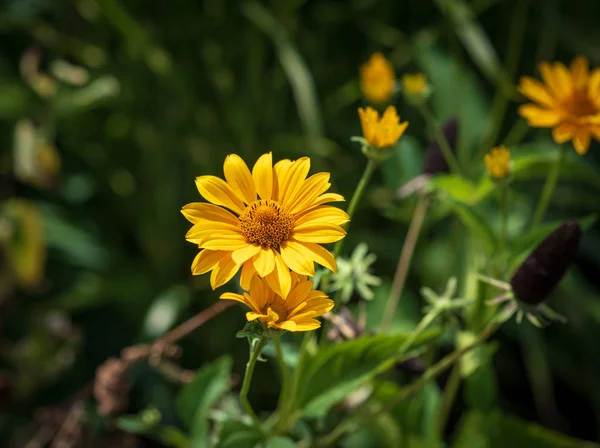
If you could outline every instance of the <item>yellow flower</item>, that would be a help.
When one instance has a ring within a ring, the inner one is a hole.
[[[576,151],[580,154],[585,154],[589,148],[591,137],[600,141],[600,69],[595,69],[590,74],[587,59],[580,56],[573,61],[569,70],[564,64],[557,62],[553,64],[542,62],[539,67],[544,83],[529,77],[521,77],[518,91],[538,104],[528,104],[520,106],[519,113],[528,120],[530,126],[537,127],[553,128],[553,139],[558,143],[563,143],[572,139]]]
[[[336,266],[334,257],[320,245],[335,242],[343,238],[346,232],[340,226],[349,221],[349,217],[343,210],[322,204],[345,200],[340,194],[324,193],[330,186],[330,173],[318,173],[306,178],[310,168],[310,160],[307,156],[295,161],[281,160],[273,166],[271,152],[261,156],[250,171],[245,163],[238,155],[232,154],[225,159],[224,166],[225,181],[215,176],[201,176],[195,179],[200,194],[211,203],[191,203],[183,207],[182,213],[193,225],[186,235],[186,239],[202,249],[193,261],[191,273],[198,275],[211,271],[211,285],[213,289],[227,282],[242,268],[241,284],[244,289],[248,289],[252,277],[257,273],[281,296],[286,297],[291,287],[290,269],[300,274],[314,276],[314,261],[335,272]]]
[[[257,319],[269,328],[291,331],[310,331],[320,327],[320,322],[314,319],[330,311],[335,304],[323,292],[313,289],[313,282],[293,272],[291,278],[292,287],[286,299],[274,292],[264,280],[255,275],[251,280],[249,291],[243,294],[225,293],[220,296],[220,299],[235,300],[244,304],[252,310],[246,314],[247,321],[253,321]]]
[[[361,89],[365,98],[370,102],[376,104],[386,103],[391,98],[395,85],[395,74],[392,66],[380,52],[373,54],[367,63],[363,64],[360,68],[360,81]]]
[[[426,76],[422,73],[416,73],[414,74],[407,74],[403,75],[401,82],[403,90],[407,93],[411,95],[421,95],[425,93],[428,87],[427,80]]]
[[[493,147],[489,153],[484,156],[484,161],[488,174],[492,177],[498,179],[504,179],[510,172],[510,151],[504,146]]]
[[[377,111],[370,107],[358,109],[363,135],[368,144],[380,148],[388,147],[394,145],[404,133],[409,122],[400,123],[400,119],[394,106],[388,106],[380,119]]]

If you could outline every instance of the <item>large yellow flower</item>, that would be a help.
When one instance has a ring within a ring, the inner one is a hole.
[[[558,143],[563,143],[569,140],[573,140],[574,147],[579,154],[585,154],[589,148],[591,137],[600,140],[600,69],[595,69],[590,74],[587,59],[583,57],[577,57],[572,63],[570,69],[560,62],[552,64],[545,62],[541,63],[539,67],[544,84],[530,77],[522,77],[517,90],[538,104],[521,105],[518,112],[528,120],[530,126],[539,127],[553,128],[553,139]]]
[[[249,291],[243,294],[225,293],[221,295],[220,299],[235,300],[244,304],[252,310],[246,314],[247,320],[252,321],[257,319],[269,328],[291,331],[310,331],[320,327],[320,322],[316,318],[328,312],[333,308],[334,304],[324,293],[318,290],[313,290],[313,282],[293,272],[291,278],[292,287],[286,299],[274,292],[265,281],[256,276],[251,279]]]
[[[395,74],[392,66],[382,53],[377,52],[373,54],[367,63],[363,64],[360,68],[360,81],[361,89],[365,98],[370,102],[376,104],[380,104],[389,101],[393,93],[395,86]]]
[[[330,186],[330,173],[318,173],[306,178],[310,168],[310,160],[307,156],[295,161],[283,160],[273,166],[271,152],[260,156],[251,173],[245,162],[236,154],[228,155],[224,163],[224,173],[226,181],[214,176],[201,176],[195,179],[200,194],[211,203],[191,203],[183,207],[182,212],[193,225],[185,238],[202,249],[193,261],[191,273],[198,275],[212,270],[211,283],[213,289],[229,281],[242,266],[241,284],[244,289],[249,289],[251,279],[257,272],[280,296],[287,297],[291,287],[290,269],[300,274],[311,276],[315,274],[314,261],[335,272],[336,266],[334,257],[320,245],[335,242],[343,238],[346,232],[340,227],[350,219],[343,210],[322,204],[345,200],[340,194],[324,193]]]

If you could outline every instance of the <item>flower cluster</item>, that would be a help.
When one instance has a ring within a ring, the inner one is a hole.
[[[332,309],[334,303],[323,293],[312,290],[313,283],[305,277],[315,275],[315,262],[335,272],[336,268],[335,257],[320,245],[338,241],[346,235],[342,227],[350,218],[343,210],[324,204],[345,200],[340,194],[326,193],[330,186],[330,173],[317,173],[307,178],[310,167],[310,159],[306,157],[293,161],[284,159],[273,165],[272,154],[268,152],[259,158],[251,171],[237,154],[228,155],[224,163],[224,180],[214,176],[201,176],[196,179],[197,189],[208,203],[190,203],[183,207],[182,213],[193,225],[186,235],[187,240],[197,245],[200,251],[192,263],[192,273],[198,275],[211,271],[211,285],[214,289],[228,282],[241,269],[240,286],[247,291],[244,295],[225,293],[220,298],[240,301],[253,310],[246,315],[249,321],[257,319],[269,328],[293,331],[308,331],[320,326],[315,319]]]

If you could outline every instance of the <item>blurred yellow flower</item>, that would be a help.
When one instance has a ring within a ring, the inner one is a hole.
[[[395,74],[392,66],[382,53],[377,52],[373,54],[369,60],[360,67],[360,81],[361,89],[365,98],[370,102],[376,104],[386,103],[391,97],[395,86]]]
[[[253,321],[257,319],[269,328],[291,331],[308,331],[318,329],[321,324],[316,318],[328,312],[333,308],[334,304],[323,292],[313,289],[313,282],[293,272],[291,278],[292,287],[286,299],[274,292],[264,280],[254,275],[251,281],[249,291],[243,294],[225,293],[220,296],[221,299],[238,301],[246,305],[252,310],[246,314],[247,321]]]
[[[495,179],[504,179],[510,172],[510,151],[504,146],[498,146],[493,148],[492,148],[490,152],[484,156],[484,161],[488,174]]]
[[[266,153],[258,159],[251,172],[244,161],[238,155],[232,154],[225,159],[224,166],[225,181],[215,176],[201,176],[195,179],[200,194],[211,203],[191,203],[183,207],[182,213],[193,225],[186,235],[186,239],[202,249],[193,261],[192,274],[197,275],[211,271],[211,285],[213,289],[226,283],[242,268],[241,284],[244,289],[249,289],[251,279],[257,272],[281,297],[287,297],[291,287],[290,269],[300,274],[315,276],[314,261],[335,272],[336,266],[334,257],[320,245],[335,242],[343,238],[346,233],[341,226],[349,221],[349,217],[343,210],[322,204],[345,200],[340,194],[324,193],[330,186],[330,173],[318,173],[306,178],[310,168],[310,159],[306,156],[295,161],[281,160],[273,166],[271,153]]]
[[[421,95],[426,92],[428,87],[427,80],[426,76],[422,73],[416,73],[414,74],[406,74],[402,76],[401,82],[403,90],[408,94],[413,95]]]
[[[576,151],[582,155],[587,152],[592,137],[600,141],[600,69],[594,69],[590,74],[587,59],[579,55],[571,64],[570,69],[560,62],[552,64],[543,61],[539,67],[544,84],[530,77],[522,77],[518,88],[519,92],[538,104],[527,104],[520,106],[519,113],[528,120],[530,126],[537,127],[553,128],[553,139],[558,143],[563,143],[571,139]]]
[[[408,122],[400,123],[400,119],[394,106],[388,106],[380,119],[379,114],[376,110],[370,107],[358,109],[363,135],[367,143],[372,146],[380,148],[384,148],[394,145],[404,133],[408,125]]]

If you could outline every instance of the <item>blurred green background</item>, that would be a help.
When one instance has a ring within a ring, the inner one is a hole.
[[[312,172],[331,171],[333,190],[350,197],[366,161],[349,138],[361,134],[356,109],[362,105],[357,68],[376,50],[388,55],[398,73],[424,71],[434,88],[431,104],[440,123],[451,117],[459,118],[459,157],[474,180],[483,176],[481,149],[501,142],[517,122],[518,97],[511,93],[519,74],[535,75],[537,63],[544,59],[569,61],[577,54],[587,55],[592,65],[600,65],[600,3],[594,0],[426,0],[283,0],[259,3],[230,0],[121,1],[117,0],[4,0],[0,7],[0,434],[1,446],[22,446],[40,432],[43,409],[63,410],[93,379],[96,367],[128,345],[148,341],[215,302],[222,291],[211,292],[207,276],[191,277],[190,266],[197,249],[183,239],[189,225],[178,211],[183,204],[200,200],[193,181],[200,174],[221,175],[224,156],[237,152],[251,165],[262,152],[273,151],[275,159],[311,156]],[[600,282],[600,230],[597,224],[585,233],[576,265],[554,296],[551,304],[571,322],[541,331],[509,322],[498,337],[494,366],[478,382],[462,389],[451,421],[453,428],[466,407],[485,413],[497,408],[578,438],[597,441],[600,424]],[[429,135],[418,113],[398,99],[399,113],[411,123],[394,157],[381,166],[367,193],[346,244],[346,253],[363,240],[378,257],[374,271],[385,281],[368,310],[376,317],[390,282],[414,203],[394,201],[394,190],[420,173]],[[466,260],[469,230],[442,211],[430,215],[419,245],[397,325],[409,329],[418,318],[420,286],[441,289],[449,276],[461,274],[457,260]],[[600,145],[594,142],[585,158],[572,155],[551,207],[552,219],[579,218],[600,211]],[[234,337],[244,323],[244,312],[236,305],[184,340],[182,366],[192,370],[226,352],[235,354],[234,372],[241,373],[247,357],[247,343]],[[514,234],[528,218],[550,162],[542,156],[554,148],[547,131],[529,131],[521,154],[534,157],[526,175],[516,181],[510,226]],[[136,369],[131,412],[157,405],[166,421],[175,421],[172,398],[176,386],[148,367]],[[275,375],[271,366],[260,365],[250,397],[259,411],[276,405]],[[493,225],[499,224],[492,197],[480,207]],[[91,417],[99,441],[107,430],[98,417]]]

